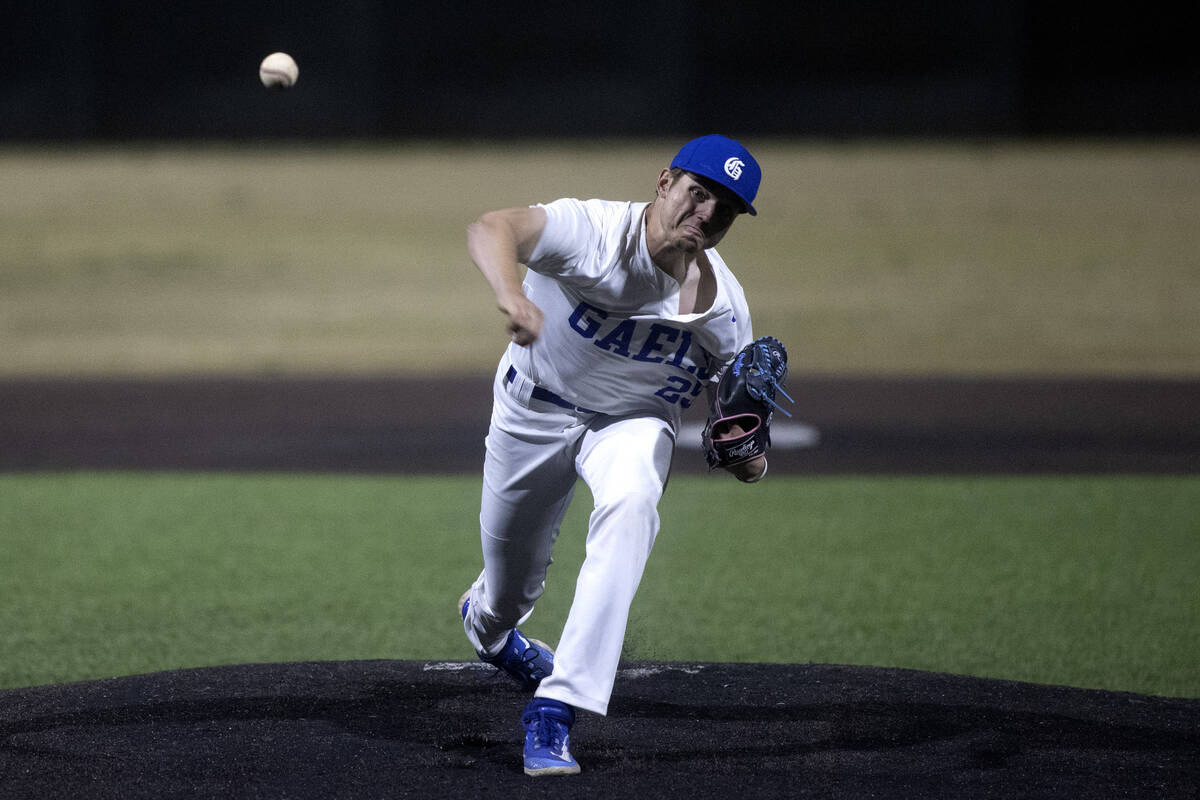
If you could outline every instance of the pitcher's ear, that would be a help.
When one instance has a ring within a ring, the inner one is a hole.
[[[658,178],[656,185],[656,193],[658,197],[663,197],[676,178],[676,174],[670,169],[663,169]]]

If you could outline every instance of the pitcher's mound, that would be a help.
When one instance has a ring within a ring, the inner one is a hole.
[[[818,665],[638,663],[622,668],[608,717],[582,713],[572,733],[572,750],[584,769],[580,776],[532,779],[522,775],[520,714],[527,696],[483,664],[457,662],[365,661],[254,665],[198,669],[0,692],[0,798],[168,798],[629,797],[1032,798],[1194,797],[1200,782],[1200,700],[1165,698],[988,680],[904,670]]]

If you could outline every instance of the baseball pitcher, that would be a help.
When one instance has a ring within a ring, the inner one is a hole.
[[[500,668],[534,693],[521,718],[526,731],[524,766],[529,775],[573,774],[581,770],[568,745],[577,709],[605,715],[615,679],[630,607],[659,528],[658,502],[665,488],[683,410],[704,403],[710,418],[700,445],[711,468],[725,468],[742,481],[755,482],[765,474],[771,415],[787,371],[784,345],[771,338],[755,340],[744,291],[715,248],[741,214],[753,215],[761,167],[741,143],[710,134],[688,142],[658,176],[649,203],[569,199],[484,213],[468,230],[468,252],[494,291],[511,340],[495,372],[493,410],[487,438],[480,517],[483,571],[458,604],[467,637],[481,659]],[[579,476],[586,482],[595,500],[572,605],[556,651],[520,632],[542,592],[556,537]]]

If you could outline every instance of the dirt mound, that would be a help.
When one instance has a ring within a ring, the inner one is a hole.
[[[571,738],[584,773],[578,777],[530,779],[521,774],[519,713],[527,696],[483,664],[456,662],[365,661],[254,665],[196,669],[0,692],[0,798],[361,798],[494,796],[615,797],[1072,797],[1193,797],[1200,782],[1200,700],[1163,698],[970,678],[905,670],[816,665],[638,663],[623,666],[608,717],[582,713]]]

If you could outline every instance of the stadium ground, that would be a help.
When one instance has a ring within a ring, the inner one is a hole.
[[[516,717],[525,697],[481,665],[461,662],[359,661],[208,668],[0,692],[0,797],[362,798],[495,795],[574,797],[1075,797],[1195,797],[1200,780],[1200,700],[1052,687],[903,670],[829,665],[626,663],[608,717],[584,715],[574,736],[583,776],[534,782],[521,775]],[[0,380],[0,470],[173,469],[472,472],[478,470],[488,406],[487,380],[193,378],[128,381]],[[803,473],[1200,473],[1200,382],[1160,380],[1059,381],[793,378],[798,419],[782,428],[771,469]],[[679,471],[701,470],[699,454],[682,446],[675,462]]]
[[[0,471],[92,469],[347,471],[414,473],[474,473],[479,471],[491,397],[486,377],[421,379],[173,378],[135,380],[0,379]],[[1062,378],[1058,380],[794,377],[788,387],[797,399],[793,421],[777,415],[771,470],[811,474],[1200,473],[1200,381]],[[672,469],[678,472],[701,472],[697,408],[692,411]]]
[[[706,798],[1191,798],[1200,779],[1200,702],[992,681],[921,672],[822,665],[636,664],[623,668],[608,716],[583,715],[575,727],[573,748],[584,770],[580,777],[530,779],[521,774],[518,716],[526,697],[514,686],[477,664],[369,661],[242,666],[181,671],[0,693],[0,793],[6,798],[182,798],[619,797]]]

